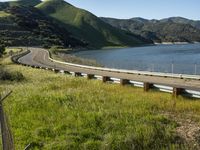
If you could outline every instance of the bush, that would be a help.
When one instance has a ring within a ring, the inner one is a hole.
[[[51,46],[51,48],[49,50],[50,53],[53,54],[57,54],[58,51],[59,53],[59,50],[65,48],[63,46],[59,46],[53,45],[55,46]]]
[[[6,69],[1,66],[0,67],[0,80],[6,81],[4,80],[15,81],[20,81],[24,79],[24,78],[23,74],[17,71],[13,72],[10,72],[6,70]]]
[[[0,42],[0,58],[2,56],[5,51],[5,45]]]
[[[45,49],[49,49],[49,47],[50,49],[49,44],[43,44],[42,48],[43,47]]]

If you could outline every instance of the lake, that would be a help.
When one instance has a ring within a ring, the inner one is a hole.
[[[73,54],[77,56],[89,59],[93,59],[97,61],[97,63],[104,65],[105,67],[121,69],[136,70],[146,71],[163,72],[169,73],[192,74],[200,74],[200,44],[180,44],[176,45],[158,45],[154,46],[136,47],[132,48],[114,49],[99,50],[81,51]]]

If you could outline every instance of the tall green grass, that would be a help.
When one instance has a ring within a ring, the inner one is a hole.
[[[126,86],[124,87],[114,84],[103,84],[102,82],[94,80],[89,81],[82,78],[75,78],[67,75],[55,74],[48,71],[35,69],[9,64],[6,69],[22,72],[26,80],[19,83],[7,81],[0,83],[0,91],[7,89],[13,90],[14,93],[5,101],[4,106],[10,122],[15,141],[16,149],[23,149],[26,145],[31,144],[31,149],[57,150],[76,149],[85,149],[89,150],[102,149],[118,149],[122,150],[131,149],[144,149],[148,150],[157,149],[186,149],[188,148],[184,141],[176,134],[175,130],[178,125],[174,119],[169,119],[165,114],[173,113],[173,114],[183,118],[189,113],[198,123],[200,119],[200,101],[191,100],[180,97],[176,101],[176,105],[170,94],[155,92],[144,93],[143,89]]]

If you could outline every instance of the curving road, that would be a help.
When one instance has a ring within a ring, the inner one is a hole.
[[[200,91],[200,80],[187,79],[183,79],[168,77],[151,76],[134,74],[127,73],[121,72],[109,71],[101,70],[97,70],[89,68],[83,68],[78,66],[74,66],[60,63],[59,62],[55,62],[49,58],[49,54],[46,50],[39,48],[29,48],[30,52],[30,53],[20,58],[18,61],[23,64],[34,66],[38,66],[42,67],[49,68],[71,72],[81,72],[81,73],[97,75],[102,76],[106,76],[114,78],[124,79],[141,82],[146,82],[155,84],[181,88],[189,90]]]

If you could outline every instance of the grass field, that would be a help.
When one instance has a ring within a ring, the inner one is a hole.
[[[154,149],[192,149],[199,148],[199,133],[192,134],[190,139],[184,138],[184,131],[192,125],[193,131],[198,132],[198,128],[200,123],[200,101],[188,99],[180,97],[175,100],[169,94],[152,91],[144,94],[143,89],[126,86],[125,87],[115,84],[104,84],[100,81],[93,80],[89,81],[83,78],[75,78],[67,75],[55,74],[52,72],[24,67],[13,64],[7,58],[0,62],[9,70],[22,72],[26,79],[20,82],[0,81],[0,91],[9,90],[13,90],[13,94],[6,100],[4,104],[14,137],[16,150],[21,150],[27,145],[31,143],[31,149],[53,150],[80,149],[94,150],[97,149],[121,149],[119,150],[134,149],[138,150],[143,149],[151,150]]]

